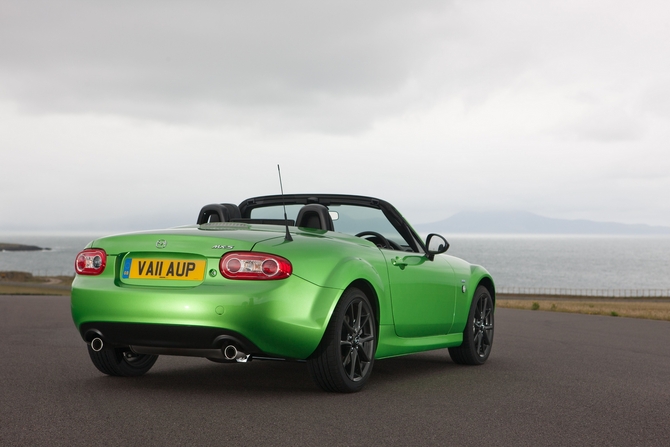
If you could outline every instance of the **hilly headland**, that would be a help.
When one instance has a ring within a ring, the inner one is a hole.
[[[670,227],[641,224],[628,224],[612,222],[603,222],[580,219],[563,219],[547,217],[524,211],[462,211],[446,219],[436,222],[416,225],[415,229],[420,232],[429,232],[440,231],[448,234],[453,233],[488,234],[537,234],[592,235],[670,235]]]

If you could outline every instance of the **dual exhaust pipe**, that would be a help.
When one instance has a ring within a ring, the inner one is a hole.
[[[238,350],[236,346],[232,344],[229,344],[222,349],[222,352],[226,360],[233,361],[242,362],[246,362],[250,359],[250,355]],[[90,347],[95,352],[99,352],[103,349],[104,345],[103,341],[100,337],[96,337],[91,340]]]

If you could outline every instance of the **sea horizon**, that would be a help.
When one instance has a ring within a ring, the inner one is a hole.
[[[497,287],[504,288],[629,289],[670,289],[670,235],[626,235],[508,234],[455,233],[444,235],[450,244],[448,254],[485,267],[492,275]],[[74,275],[74,261],[76,254],[90,242],[100,237],[115,233],[64,231],[14,232],[0,231],[0,242],[33,245],[52,250],[31,252],[0,252],[0,271],[25,271],[37,276],[47,276]]]

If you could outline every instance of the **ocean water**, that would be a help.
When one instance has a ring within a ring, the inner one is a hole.
[[[91,241],[103,235],[97,234],[59,234],[37,233],[0,233],[0,242],[9,243],[17,243],[47,248],[52,250],[16,252],[0,251],[0,271],[22,271],[41,276],[56,276],[65,275],[74,276],[74,263],[76,255]]]
[[[451,245],[447,253],[485,267],[492,275],[498,287],[596,289],[663,289],[670,290],[670,236],[627,236],[517,235],[464,235],[456,234],[446,237]],[[102,234],[34,234],[0,233],[0,242],[12,242],[51,248],[51,251],[29,252],[0,252],[0,271],[11,270],[26,271],[38,275],[74,275],[74,261],[76,254],[89,242]]]
[[[616,236],[538,235],[452,235],[448,240],[451,245],[447,253],[465,259],[472,263],[483,265],[491,274],[498,287],[596,289],[670,289],[670,236]]]

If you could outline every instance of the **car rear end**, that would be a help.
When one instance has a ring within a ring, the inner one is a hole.
[[[78,257],[76,263],[77,274],[72,291],[72,313],[74,321],[83,339],[97,349],[129,347],[134,353],[156,355],[162,354],[199,356],[221,361],[242,359],[244,355],[305,359],[312,353],[320,341],[327,322],[326,317],[342,291],[318,286],[294,274],[292,261],[274,253],[256,252],[253,248],[259,243],[282,239],[284,232],[282,227],[223,223],[213,226],[189,227],[108,237],[93,241]]]

